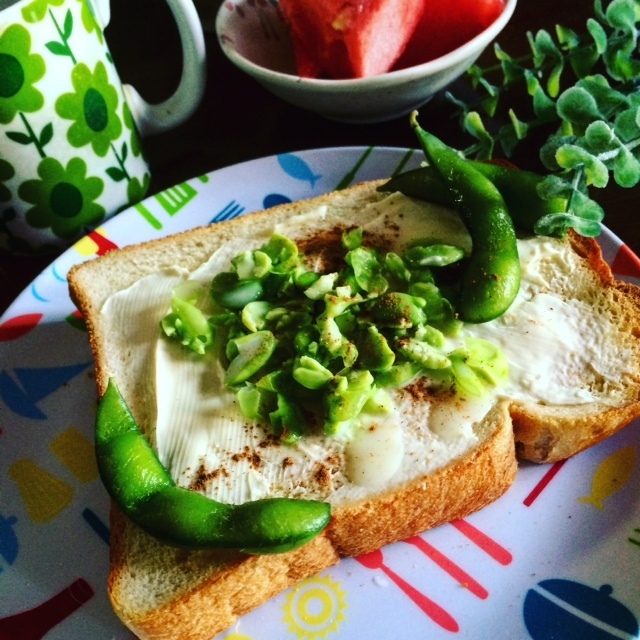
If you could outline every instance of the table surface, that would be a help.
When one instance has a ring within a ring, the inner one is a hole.
[[[357,145],[416,147],[416,140],[405,117],[381,124],[355,125],[332,122],[282,102],[234,67],[221,52],[211,27],[220,0],[196,0],[206,31],[208,79],[204,100],[198,110],[186,123],[170,132],[145,139],[145,148],[152,174],[152,192],[157,192],[191,177],[243,161],[280,153],[313,148]],[[157,102],[170,95],[177,84],[181,66],[179,40],[168,9],[156,0],[112,0],[112,17],[106,36],[122,80],[133,84],[148,101]],[[593,0],[554,1],[550,0],[519,0],[514,16],[497,40],[512,56],[527,52],[526,32],[541,29],[553,30],[557,23],[583,31],[586,20],[592,14]],[[640,186],[622,190],[614,185],[591,193],[606,208],[605,224],[635,252],[640,254],[640,223],[635,213],[640,201]],[[0,315],[11,302],[56,256],[28,258],[0,255]],[[451,105],[441,94],[420,109],[422,122],[452,146],[464,147],[465,140]],[[539,168],[536,145],[523,145],[512,159],[520,168]],[[465,76],[449,87],[454,93],[470,91],[469,80]],[[479,61],[486,64],[495,60],[490,47]]]

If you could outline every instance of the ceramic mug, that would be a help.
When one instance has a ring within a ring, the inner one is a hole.
[[[59,251],[112,215],[143,198],[149,186],[150,173],[141,148],[140,136],[160,132],[178,125],[190,116],[202,99],[205,80],[205,52],[202,28],[192,0],[166,0],[177,24],[183,49],[183,67],[180,82],[174,94],[161,104],[150,105],[130,86],[121,84],[102,32],[110,20],[109,0],[63,0],[21,0],[0,11],[0,249],[20,254],[49,253]]]

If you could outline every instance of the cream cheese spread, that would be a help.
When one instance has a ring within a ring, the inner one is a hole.
[[[631,357],[630,351],[625,358],[619,347],[611,348],[612,344],[619,345],[617,324],[592,305],[571,295],[571,288],[575,286],[575,274],[581,259],[560,240],[546,237],[535,237],[517,242],[522,272],[522,283],[517,297],[510,309],[496,320],[480,325],[466,325],[465,332],[488,340],[498,345],[506,355],[509,363],[509,382],[497,392],[511,399],[544,404],[565,405],[598,402],[614,404],[619,400],[627,364]]]
[[[312,236],[316,224],[329,213],[326,207],[288,220],[261,237],[241,238],[224,245],[192,274],[177,267],[146,277],[109,298],[101,311],[106,335],[117,336],[120,347],[131,350],[130,364],[142,394],[156,402],[147,413],[154,428],[150,435],[161,460],[178,484],[197,490],[214,499],[235,504],[266,497],[285,496],[325,500],[337,505],[362,499],[434,471],[472,448],[479,440],[473,428],[494,405],[498,396],[530,402],[568,404],[617,401],[615,392],[625,366],[624,358],[607,356],[607,344],[616,330],[614,323],[573,297],[561,279],[568,280],[579,259],[562,241],[550,238],[531,238],[518,242],[522,266],[522,288],[510,310],[503,317],[483,325],[466,325],[463,334],[485,338],[499,345],[509,359],[510,375],[507,385],[482,399],[466,400],[456,397],[431,403],[425,380],[393,393],[394,411],[381,416],[368,416],[358,430],[329,437],[321,433],[303,437],[296,445],[285,446],[276,441],[261,424],[244,419],[238,408],[235,394],[223,386],[224,371],[214,352],[201,357],[162,337],[157,326],[170,307],[170,289],[187,278],[207,284],[215,274],[228,269],[230,259],[242,251],[263,245],[274,230],[295,240]],[[471,250],[471,241],[456,213],[395,194],[358,212],[357,224],[397,253],[416,238],[429,238]]]

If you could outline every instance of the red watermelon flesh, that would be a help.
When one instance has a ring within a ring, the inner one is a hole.
[[[504,0],[426,0],[418,25],[394,68],[399,69],[417,65],[442,56],[461,46],[480,33],[495,21],[505,8]]]
[[[337,0],[280,0],[280,8],[290,28],[298,75],[305,77],[342,79],[374,76],[388,71],[398,59],[414,31],[423,12],[424,0]]]

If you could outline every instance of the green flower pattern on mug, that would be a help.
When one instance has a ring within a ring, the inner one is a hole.
[[[70,144],[77,148],[90,144],[96,154],[101,157],[105,157],[113,140],[117,140],[122,133],[122,124],[116,112],[118,104],[118,92],[109,82],[108,74],[104,63],[98,61],[93,74],[84,62],[76,65],[72,72],[72,82],[75,92],[64,94],[57,99],[55,106],[56,111],[60,117],[75,121],[67,131],[67,138]]]
[[[125,205],[123,209],[130,205],[142,201],[148,190],[150,185],[150,179],[151,177],[148,171],[143,177],[142,184],[137,177],[132,178],[127,185],[127,194],[129,205]]]
[[[30,54],[31,44],[31,37],[26,28],[21,25],[15,24],[7,28],[0,36],[0,123],[7,124],[11,122],[18,112],[35,112],[41,109],[44,103],[44,99],[42,93],[32,85],[43,78],[46,68],[43,58],[38,54]]]
[[[85,227],[95,226],[103,219],[106,213],[104,207],[94,202],[103,193],[104,183],[99,177],[87,177],[87,165],[82,158],[72,158],[68,163],[66,169],[57,159],[46,158],[37,166],[40,179],[28,180],[20,185],[18,192],[21,198],[34,206],[26,212],[27,223],[36,228],[50,228],[55,235],[61,238],[72,238],[79,234]]]
[[[30,253],[59,246],[53,238],[72,241],[114,213],[144,199],[151,182],[133,115],[123,97],[94,7],[97,0],[27,0],[20,10],[23,22],[0,29],[0,126],[4,127],[0,135],[0,248],[18,252]],[[50,91],[47,73],[57,76],[55,93]],[[87,51],[97,52],[102,49],[99,59],[86,57]],[[31,244],[41,234],[45,244]],[[32,36],[35,22],[42,35]],[[27,235],[23,233],[24,222],[31,227]]]
[[[15,171],[12,165],[8,162],[0,158],[0,202],[9,202],[11,199],[11,193],[8,187],[2,183],[14,177]]]
[[[131,153],[136,157],[140,156],[142,152],[142,148],[139,134],[130,109],[126,101],[123,105],[123,120],[125,127],[131,131],[130,142]]]
[[[51,6],[61,6],[65,0],[35,0],[21,9],[21,13],[25,22],[34,23],[40,22],[45,16],[50,5]]]
[[[81,11],[81,17],[83,25],[88,34],[95,31],[98,40],[102,45],[104,41],[103,32],[94,15],[93,9],[88,0],[76,0],[82,4]]]

